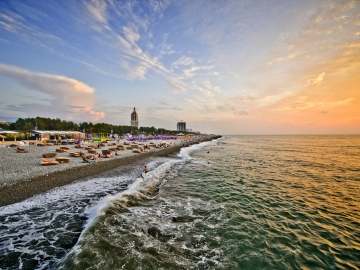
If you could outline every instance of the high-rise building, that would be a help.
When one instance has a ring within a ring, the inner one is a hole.
[[[131,114],[131,126],[139,128],[138,127],[138,112],[137,114],[136,110],[134,106],[133,112]]]
[[[181,131],[185,132],[186,130],[186,122],[181,121],[177,123],[177,131]]]

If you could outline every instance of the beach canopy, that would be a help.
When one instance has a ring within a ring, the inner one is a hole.
[[[78,134],[82,134],[82,132],[76,131],[63,131],[49,130],[51,131],[47,130],[30,130],[34,133],[41,134],[58,134],[63,135]]]
[[[0,130],[0,133],[3,134],[15,134],[14,137],[14,141],[16,141],[16,134],[19,134],[19,132],[7,130]],[[4,138],[2,138],[3,140],[4,142]]]
[[[0,130],[0,134],[19,134],[19,132],[7,130]]]

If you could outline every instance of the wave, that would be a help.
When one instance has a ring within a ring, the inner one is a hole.
[[[175,177],[180,169],[188,162],[193,162],[194,160],[190,154],[194,152],[214,143],[210,142],[203,142],[201,143],[192,145],[181,149],[178,158],[162,158],[154,160],[147,164],[150,172],[143,174],[144,178],[136,175],[134,180],[128,185],[126,189],[113,195],[108,195],[104,197],[91,207],[86,210],[84,214],[87,216],[87,220],[82,231],[77,243],[62,261],[66,261],[68,256],[72,256],[78,252],[82,242],[88,237],[88,231],[97,226],[104,216],[113,215],[122,215],[134,211],[134,207],[139,205],[145,201],[155,199],[161,190],[161,187],[166,183],[167,179]]]
[[[192,145],[181,149],[179,154],[177,155],[179,159],[169,159],[171,158],[160,159],[151,162],[146,166],[149,168],[149,172],[144,174],[144,179],[139,176],[135,180],[134,182],[130,183],[125,191],[122,191],[114,195],[109,195],[100,200],[97,204],[90,208],[86,213],[88,220],[85,227],[90,225],[98,216],[105,215],[106,213],[115,209],[119,212],[127,212],[129,207],[135,206],[145,199],[148,199],[157,194],[166,176],[170,173],[175,173],[186,163],[194,160],[190,154],[213,143],[210,142],[203,142],[201,143]],[[176,172],[174,170],[176,166]]]

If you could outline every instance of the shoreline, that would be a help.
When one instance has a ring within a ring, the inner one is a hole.
[[[0,188],[0,207],[19,202],[31,197],[45,192],[51,189],[67,185],[80,180],[95,176],[120,167],[124,167],[155,157],[168,156],[180,152],[181,146],[175,146],[171,147],[152,152],[144,153],[140,155],[122,157],[101,162],[98,163],[86,164],[88,166],[80,166],[74,167],[64,170],[60,170],[48,173],[48,174],[25,179]]]

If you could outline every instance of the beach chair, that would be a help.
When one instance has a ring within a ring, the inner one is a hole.
[[[53,165],[58,165],[59,163],[58,161],[50,160],[43,158],[41,158],[42,162],[40,163],[42,166]]]

